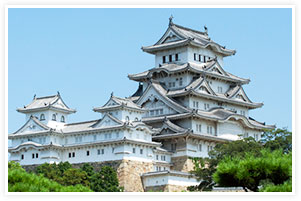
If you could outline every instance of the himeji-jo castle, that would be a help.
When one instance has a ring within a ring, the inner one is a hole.
[[[169,25],[165,33],[154,45],[142,47],[142,51],[155,55],[155,66],[149,70],[140,73],[127,75],[129,79],[139,83],[139,87],[133,95],[126,98],[117,97],[112,93],[107,102],[101,107],[95,107],[92,111],[101,113],[98,120],[72,123],[68,121],[68,116],[76,111],[68,107],[59,93],[55,95],[43,97],[34,97],[31,103],[16,110],[25,115],[26,122],[20,129],[8,135],[12,145],[9,148],[10,160],[19,162],[23,166],[32,166],[44,163],[56,163],[68,161],[75,166],[88,162],[94,166],[111,165],[117,170],[120,185],[124,187],[124,191],[146,191],[151,190],[180,191],[200,182],[188,172],[193,169],[192,157],[207,157],[209,151],[218,143],[222,143],[252,136],[255,140],[259,140],[263,129],[275,128],[257,121],[249,116],[249,111],[263,106],[263,104],[252,102],[243,89],[243,84],[248,84],[250,80],[233,75],[224,69],[223,57],[235,55],[236,51],[227,48],[215,42],[209,37],[207,27],[203,32],[184,27],[173,23],[170,17]]]

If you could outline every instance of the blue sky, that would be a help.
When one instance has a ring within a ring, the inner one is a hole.
[[[8,132],[14,132],[26,122],[23,114],[17,112],[16,109],[31,102],[34,94],[38,96],[54,95],[59,91],[68,106],[76,109],[77,113],[70,115],[69,122],[85,121],[100,118],[100,114],[92,111],[93,107],[101,106],[108,100],[112,90],[116,96],[124,97],[133,95],[139,84],[128,79],[127,75],[144,71],[154,67],[154,56],[143,52],[140,47],[154,44],[163,34],[167,28],[170,15],[174,16],[173,23],[202,31],[205,24],[208,28],[209,36],[215,41],[228,48],[237,50],[236,56],[226,57],[224,69],[236,75],[251,79],[250,84],[243,86],[251,101],[264,103],[263,107],[250,112],[251,117],[268,124],[274,124],[278,127],[287,127],[290,131],[292,126],[292,11],[288,8],[275,8],[271,9],[263,8],[252,9],[202,8],[140,9],[103,9],[99,8],[75,9],[51,9],[41,8],[31,9],[9,8],[8,17]]]

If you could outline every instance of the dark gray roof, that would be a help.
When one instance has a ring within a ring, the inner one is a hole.
[[[226,74],[222,75],[212,72],[209,71],[213,66],[218,65],[222,70],[222,68],[218,62],[218,61],[214,60],[210,60],[205,63],[201,63],[199,64],[191,62],[183,63],[185,64],[169,63],[165,64],[159,67],[156,67],[144,72],[135,74],[130,74],[128,75],[129,79],[137,81],[141,81],[152,78],[153,73],[163,71],[169,74],[171,74],[185,71],[189,70],[189,71],[201,74],[209,75],[210,76],[229,81],[236,82],[244,84],[249,83],[250,80],[236,76],[223,70]]]
[[[29,104],[26,106],[25,106],[22,108],[17,109],[18,112],[24,113],[28,113],[36,111],[41,111],[49,109],[54,109],[62,111],[68,113],[73,113],[77,111],[69,108],[64,102],[61,97],[59,93],[57,95],[41,97],[34,97],[33,101]],[[61,104],[57,104],[59,100],[63,103]]]
[[[168,28],[162,37],[154,45],[145,47],[142,47],[142,50],[147,52],[150,53],[154,53],[158,51],[172,48],[180,46],[191,45],[200,47],[205,48],[209,47],[214,51],[226,56],[234,55],[236,52],[235,50],[227,49],[226,48],[211,40],[208,36],[206,32],[202,32],[185,27],[172,23],[170,23]],[[178,39],[173,41],[164,43],[163,39],[168,35],[165,35],[171,31],[177,35]]]
[[[97,107],[93,109],[93,110],[97,112],[101,112],[110,111],[122,108],[126,108],[135,110],[144,111],[144,109],[140,107],[140,106],[136,104],[129,98],[122,98],[111,95],[110,99],[109,99],[105,105],[101,107]],[[108,103],[112,102],[115,104],[110,104]]]
[[[166,118],[170,120],[187,119],[185,118],[195,117],[212,121],[226,121],[232,117],[242,120],[246,126],[253,128],[260,129],[271,129],[275,127],[276,126],[270,125],[266,125],[257,121],[251,119],[239,114],[237,114],[233,112],[220,107],[215,107],[217,108],[212,108],[208,111],[198,110],[194,110],[191,112],[170,115],[163,117],[151,117],[143,118],[142,121],[146,123],[163,122]]]

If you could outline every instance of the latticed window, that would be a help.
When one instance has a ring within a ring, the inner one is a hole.
[[[56,115],[54,113],[52,116],[52,120],[55,121],[56,121]]]
[[[65,117],[63,115],[61,118],[61,122],[65,123],[63,122],[65,122]]]

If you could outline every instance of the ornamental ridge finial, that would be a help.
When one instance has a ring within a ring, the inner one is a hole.
[[[36,99],[36,95],[35,93],[33,99]]]
[[[169,23],[170,25],[173,24],[172,19],[174,18],[172,14],[169,18]]]
[[[111,98],[113,96],[113,92],[111,92]]]
[[[206,25],[204,25],[205,34],[208,35],[208,29]]]

